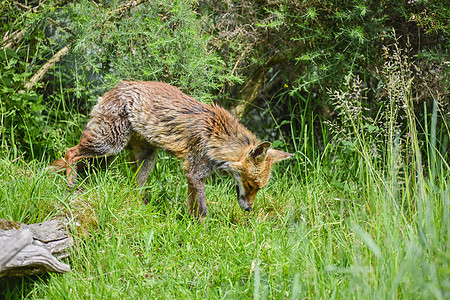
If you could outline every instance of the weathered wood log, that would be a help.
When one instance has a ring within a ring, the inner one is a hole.
[[[69,256],[68,250],[73,244],[73,239],[65,231],[66,224],[61,220],[51,220],[40,223],[28,225],[21,223],[0,219],[0,277],[7,276],[13,277],[17,276],[41,274],[47,272],[65,273],[70,271],[70,266],[58,260]]]

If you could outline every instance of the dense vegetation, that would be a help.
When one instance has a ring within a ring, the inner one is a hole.
[[[450,8],[445,1],[248,1],[105,1],[35,0],[0,2],[0,112],[0,217],[27,223],[38,222],[60,215],[77,216],[79,225],[71,229],[76,243],[68,261],[73,270],[68,274],[0,280],[0,298],[96,299],[101,298],[297,298],[450,299],[450,197],[449,134]],[[239,210],[231,179],[214,175],[208,183],[207,194],[211,216],[201,224],[189,218],[185,203],[187,187],[179,161],[162,152],[147,187],[153,193],[149,205],[143,205],[133,183],[133,169],[123,152],[108,168],[88,170],[79,183],[82,193],[68,193],[64,177],[46,172],[46,167],[77,141],[95,99],[121,80],[159,80],[173,84],[202,101],[215,101],[229,108],[262,138],[272,140],[276,147],[295,153],[295,158],[280,164],[267,187],[258,194],[254,211],[247,213]]]

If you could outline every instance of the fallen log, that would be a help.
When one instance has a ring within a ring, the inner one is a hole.
[[[69,256],[68,250],[73,244],[73,238],[66,233],[66,222],[57,219],[35,224],[28,225],[3,219],[0,219],[0,277],[6,276],[13,277],[17,276],[41,274],[48,272],[65,273],[70,271],[70,266],[58,260]]]

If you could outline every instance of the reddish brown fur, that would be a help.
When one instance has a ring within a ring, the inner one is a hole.
[[[174,154],[185,161],[185,165],[191,213],[198,217],[203,217],[207,214],[204,186],[204,179],[215,169],[221,169],[230,173],[235,178],[239,202],[244,210],[248,210],[252,208],[256,192],[266,184],[270,175],[272,163],[290,157],[289,153],[272,149],[269,142],[261,142],[230,113],[218,105],[208,105],[195,100],[174,87],[160,82],[123,82],[111,90],[104,94],[92,110],[89,121],[84,129],[80,143],[67,151],[65,161],[66,172],[70,186],[74,187],[76,178],[76,162],[87,157],[114,155],[118,153],[125,147],[131,148],[134,152],[138,167],[137,182],[139,187],[143,187],[154,165],[157,148],[161,148]]]

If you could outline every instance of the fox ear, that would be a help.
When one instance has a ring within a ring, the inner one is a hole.
[[[268,153],[268,151],[271,145],[271,143],[267,141],[259,143],[257,146],[256,146],[250,151],[249,156],[257,163],[261,163],[266,160]]]
[[[283,160],[287,159],[293,156],[294,154],[289,153],[282,151],[273,149],[269,149],[268,151],[268,155],[270,155],[272,159],[272,164],[276,163]]]

